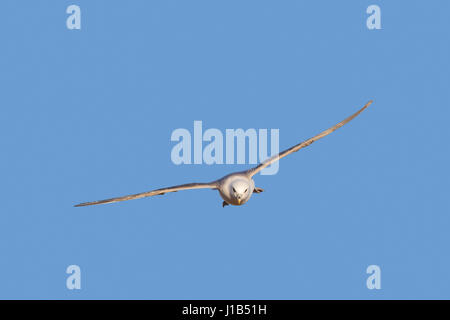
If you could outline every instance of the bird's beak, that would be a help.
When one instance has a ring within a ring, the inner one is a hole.
[[[241,199],[238,199],[238,203],[240,206],[241,200]]]

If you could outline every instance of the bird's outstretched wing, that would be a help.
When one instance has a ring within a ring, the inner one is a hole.
[[[130,195],[119,197],[102,200],[82,203],[75,205],[77,207],[93,205],[110,203],[122,201],[129,200],[158,195],[162,195],[166,193],[172,192],[176,192],[181,190],[198,189],[206,189],[208,188],[213,189],[217,189],[217,185],[215,181],[210,183],[192,183],[163,188],[151,191]]]
[[[367,104],[358,111],[344,120],[340,122],[332,127],[322,132],[315,136],[300,143],[269,158],[255,167],[245,172],[251,177],[266,167],[275,162],[288,155],[301,149],[326,136],[349,122],[357,116],[373,102],[371,99]]]

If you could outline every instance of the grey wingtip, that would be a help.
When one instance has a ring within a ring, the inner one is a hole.
[[[92,203],[88,202],[86,203],[80,203],[73,206],[74,207],[82,207],[92,205]]]

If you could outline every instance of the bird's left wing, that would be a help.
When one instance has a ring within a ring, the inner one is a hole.
[[[245,172],[251,177],[266,167],[273,163],[290,154],[299,150],[328,135],[349,122],[357,116],[370,105],[373,101],[371,100],[358,111],[345,119],[332,127],[320,133],[315,136],[300,143],[290,148],[285,150],[270,158],[261,163],[257,166]]]
[[[181,190],[198,189],[217,189],[217,182],[212,182],[210,183],[192,183],[163,188],[151,191],[130,195],[119,197],[102,200],[82,203],[75,205],[77,207],[93,205],[110,203],[122,201],[142,198],[151,196],[160,195],[171,192],[176,192]]]

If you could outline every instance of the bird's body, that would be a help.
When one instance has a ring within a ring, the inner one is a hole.
[[[243,205],[248,201],[253,193],[259,193],[264,190],[256,187],[252,177],[264,168],[286,156],[303,148],[322,138],[346,124],[358,115],[372,103],[370,100],[365,106],[355,113],[339,123],[315,136],[279,153],[266,160],[255,167],[246,171],[232,173],[210,183],[192,183],[154,190],[147,192],[92,202],[87,202],[75,205],[77,207],[116,202],[158,195],[162,195],[169,192],[176,192],[181,190],[196,189],[214,189],[218,190],[220,195],[224,200],[223,207],[227,205]]]
[[[220,195],[224,201],[223,207],[227,204],[236,205],[241,205],[247,202],[250,198],[252,194],[255,189],[255,184],[252,178],[245,172],[239,172],[230,174],[218,180],[217,182]]]

